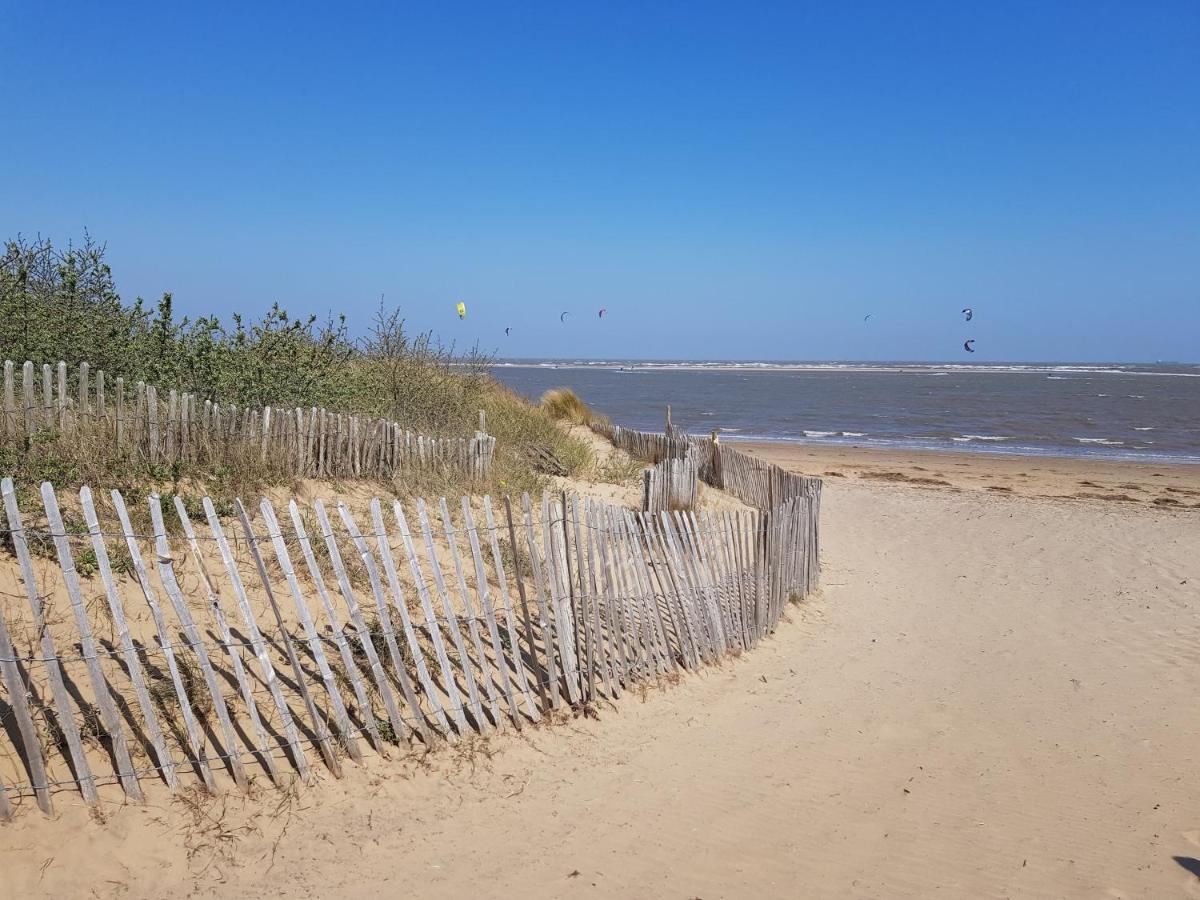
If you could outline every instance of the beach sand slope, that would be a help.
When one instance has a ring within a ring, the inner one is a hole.
[[[99,896],[541,897],[1200,897],[1200,516],[1121,501],[1087,503],[832,480],[824,498],[825,588],[755,651],[664,691],[628,697],[599,717],[440,752],[421,764],[379,761],[281,800],[265,787],[260,800],[170,801],[115,811],[101,825],[64,801],[57,822],[29,812],[0,832],[0,896]]]

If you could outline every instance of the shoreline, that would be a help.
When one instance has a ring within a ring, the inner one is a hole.
[[[978,436],[950,439],[952,444],[928,444],[906,443],[904,439],[894,440],[860,441],[853,437],[797,437],[744,435],[737,431],[721,431],[721,440],[738,445],[775,445],[836,450],[841,449],[871,452],[929,454],[934,457],[948,455],[994,457],[1028,460],[1056,460],[1094,462],[1100,464],[1130,464],[1148,466],[1200,466],[1200,456],[1142,453],[1126,450],[1115,450],[1107,452],[1088,452],[1081,447],[1074,453],[1043,450],[1024,446],[1007,444],[1008,438]],[[1090,439],[1081,442],[1096,444],[1104,441]]]
[[[1027,456],[990,451],[927,450],[786,442],[738,440],[729,444],[790,470],[810,475],[947,490],[974,490],[994,494],[1143,504],[1157,509],[1200,510],[1200,465],[1054,456]]]
[[[1200,377],[1200,363],[1124,363],[982,362],[844,362],[703,361],[539,360],[498,360],[491,364],[492,368],[552,369],[575,370],[582,369],[633,372],[802,372],[919,374],[948,372],[1014,374],[1119,375],[1165,377]],[[1156,369],[1181,369],[1187,371],[1152,371]]]

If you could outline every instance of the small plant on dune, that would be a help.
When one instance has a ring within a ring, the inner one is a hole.
[[[619,485],[633,485],[640,484],[645,466],[642,462],[630,458],[622,454],[614,453],[605,460],[594,467],[590,474],[595,481]]]
[[[595,417],[587,405],[569,388],[558,388],[546,391],[542,396],[539,405],[542,411],[554,419],[575,424],[585,425],[590,423]]]

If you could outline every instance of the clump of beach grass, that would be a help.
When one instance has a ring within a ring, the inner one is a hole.
[[[546,391],[542,396],[539,405],[541,410],[554,419],[580,425],[587,425],[596,420],[596,416],[575,392],[569,388],[557,388]]]

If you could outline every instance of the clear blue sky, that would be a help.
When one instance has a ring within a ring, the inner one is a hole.
[[[13,3],[5,10],[0,70],[5,132],[0,144],[0,218],[5,236],[40,233],[63,241],[86,228],[107,243],[123,296],[153,298],[170,289],[185,313],[255,311],[278,299],[294,312],[341,310],[360,329],[382,295],[403,305],[411,325],[514,356],[959,359],[964,338],[977,339],[976,359],[1198,360],[1200,331],[1200,2],[955,3],[565,3],[343,6],[254,3],[207,10],[175,4]],[[465,324],[452,311],[459,298],[470,306]],[[967,304],[977,311],[969,327],[957,312]]]

